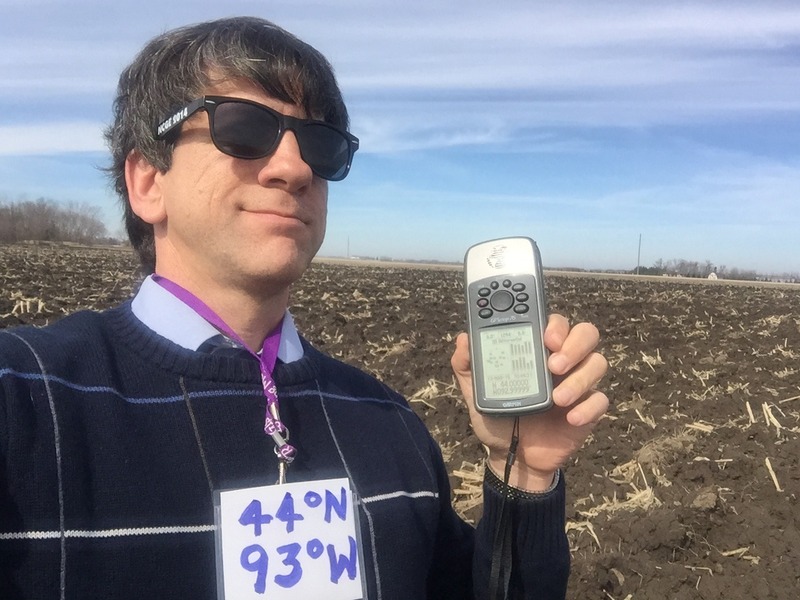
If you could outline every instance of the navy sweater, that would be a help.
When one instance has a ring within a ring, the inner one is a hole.
[[[274,484],[279,471],[271,439],[263,433],[264,400],[256,361],[187,351],[152,332],[133,316],[128,303],[103,313],[80,312],[42,329],[28,328],[0,331],[0,599],[209,599],[216,598],[213,490]],[[491,543],[501,500],[496,489],[485,484],[484,518],[475,530],[460,520],[451,508],[448,478],[437,444],[403,398],[372,377],[318,352],[305,342],[305,358],[275,367],[282,417],[299,452],[289,471],[289,481],[349,477],[357,496],[368,598],[372,600],[462,599],[487,597]],[[515,536],[512,598],[564,598],[570,558],[564,530],[564,481],[554,491],[532,499],[510,501]]]

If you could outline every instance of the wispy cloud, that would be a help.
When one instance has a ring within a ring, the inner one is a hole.
[[[85,121],[74,121],[72,122],[59,122],[7,125],[0,126],[0,156],[17,156],[83,152],[101,152],[107,150],[103,138],[103,127],[99,122]]]
[[[60,179],[76,177],[83,153],[105,152],[101,129],[108,117],[118,73],[150,37],[176,26],[232,14],[262,14],[320,49],[335,66],[361,145],[353,175],[332,190],[330,236],[371,235],[375,251],[403,256],[405,241],[424,231],[426,256],[459,255],[466,242],[512,230],[536,231],[550,247],[572,252],[563,263],[580,266],[590,256],[607,265],[619,244],[627,244],[647,223],[663,232],[659,254],[699,259],[706,255],[741,266],[742,232],[763,231],[747,252],[762,252],[764,264],[780,261],[795,269],[800,251],[767,251],[776,238],[798,228],[796,204],[800,194],[800,118],[800,4],[795,0],[744,1],[666,0],[661,2],[569,0],[562,2],[439,0],[400,2],[393,0],[271,0],[235,0],[213,4],[154,2],[116,3],[112,12],[104,0],[0,0],[0,164],[7,196],[43,185],[47,169],[19,169],[19,165],[51,161]],[[96,185],[96,156],[82,174],[85,188]],[[705,225],[711,218],[723,223],[709,236]],[[682,239],[680,252],[668,247]],[[723,247],[731,258],[717,258]]]
[[[300,10],[296,2],[274,2],[268,15],[322,49],[333,60],[348,100],[360,110],[353,117],[368,150],[377,152],[486,143],[524,128],[542,126],[639,127],[745,117],[800,110],[800,63],[793,58],[800,41],[800,6],[787,2],[665,2],[653,4],[636,1],[541,3],[511,0],[500,6],[475,2],[434,1],[425,3],[342,1],[333,6],[313,5],[313,11]],[[103,2],[81,1],[77,13],[84,18],[80,27],[40,28],[21,19],[0,36],[0,73],[5,89],[19,96],[106,95],[110,100],[118,70],[149,37],[166,28],[207,17],[178,6],[167,9],[145,0],[124,16],[125,32],[89,25],[88,15],[104,10]],[[411,127],[403,110],[388,110],[392,105],[413,102],[431,126]],[[225,12],[252,12],[257,3],[240,0],[226,4]],[[449,125],[457,119],[475,124],[473,132],[460,131]],[[58,2],[45,3],[41,10],[63,11]],[[12,3],[16,11],[25,10],[21,3]],[[153,12],[161,18],[143,18]]]

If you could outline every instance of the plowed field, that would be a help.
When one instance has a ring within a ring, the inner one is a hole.
[[[613,402],[610,412],[566,471],[568,490],[568,531],[573,553],[570,599],[793,599],[800,588],[800,441],[800,288],[667,279],[619,278],[549,273],[546,277],[551,310],[597,324],[603,336],[602,349],[612,368],[601,385]],[[317,261],[294,291],[293,311],[301,331],[322,350],[375,374],[408,397],[440,443],[452,473],[456,507],[470,520],[480,517],[480,448],[472,436],[448,365],[454,337],[464,326],[464,310],[459,269]],[[41,246],[0,246],[0,328],[25,323],[44,324],[81,308],[103,309],[129,297],[138,280],[136,260],[128,251]]]

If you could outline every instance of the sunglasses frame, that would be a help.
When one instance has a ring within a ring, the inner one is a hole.
[[[249,100],[240,98],[223,96],[203,96],[190,102],[159,123],[155,130],[154,137],[158,140],[167,140],[183,123],[200,110],[205,110],[208,115],[210,135],[215,146],[222,153],[233,157],[248,160],[256,160],[267,156],[274,152],[286,131],[293,131],[297,137],[301,156],[315,174],[324,179],[331,181],[339,181],[345,178],[349,172],[354,154],[359,146],[359,139],[350,133],[324,121],[298,118],[283,114],[262,104]],[[246,104],[257,108],[270,114],[277,120],[278,130],[274,140],[265,152],[256,156],[244,155],[223,149],[217,141],[214,124],[214,114],[217,107],[226,103]],[[303,152],[302,130],[309,125],[321,126],[332,130],[339,134],[346,141],[348,149],[348,158],[342,174],[335,177],[328,177],[318,172],[316,168],[306,161]]]

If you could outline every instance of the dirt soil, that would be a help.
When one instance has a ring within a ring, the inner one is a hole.
[[[551,310],[598,325],[603,336],[602,351],[612,366],[601,386],[613,401],[610,412],[566,470],[568,534],[574,559],[568,597],[592,600],[795,598],[800,587],[800,468],[800,287],[547,273],[546,277]],[[293,313],[302,332],[323,351],[375,374],[408,397],[441,445],[453,478],[455,507],[469,520],[479,519],[482,450],[473,437],[449,367],[454,337],[465,326],[460,269],[317,261],[293,291]],[[128,251],[63,246],[0,246],[0,328],[25,323],[44,324],[80,308],[102,309],[129,297],[138,280],[136,261]]]

